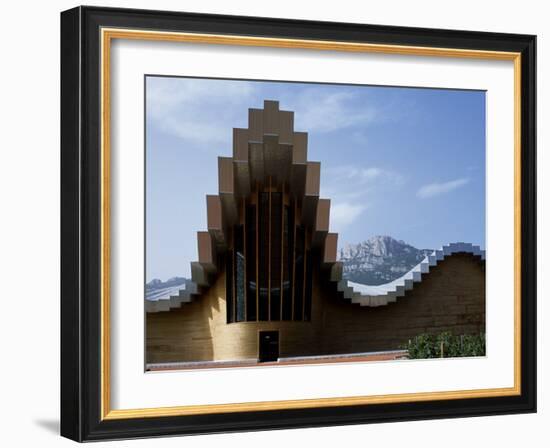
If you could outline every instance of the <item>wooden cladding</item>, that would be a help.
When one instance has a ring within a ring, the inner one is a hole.
[[[233,247],[226,262],[227,297],[227,322],[258,321],[307,321],[311,320],[312,292],[311,282],[312,270],[310,247],[311,233],[298,222],[297,203],[288,193],[269,187],[254,192],[242,203],[241,224],[233,227]]]
[[[330,200],[319,198],[321,162],[309,161],[307,157],[308,133],[294,131],[294,112],[280,110],[278,101],[265,100],[263,109],[249,109],[248,129],[233,129],[233,157],[218,157],[218,195],[207,195],[207,214],[208,232],[198,232],[199,260],[191,263],[191,277],[194,284],[204,290],[209,288],[224,265],[222,260],[226,259],[229,286],[233,289],[228,300],[232,304],[228,317],[229,322],[254,321],[309,320],[311,301],[309,284],[311,251],[315,252],[315,260],[325,272],[329,272],[333,281],[340,281],[342,269],[336,260],[337,234],[329,234]]]

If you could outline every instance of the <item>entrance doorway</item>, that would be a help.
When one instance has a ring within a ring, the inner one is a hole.
[[[279,354],[279,331],[260,331],[259,336],[259,362],[273,362],[278,360]]]

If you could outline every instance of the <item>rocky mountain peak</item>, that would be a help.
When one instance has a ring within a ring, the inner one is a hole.
[[[388,235],[378,235],[356,244],[346,244],[339,252],[339,260],[343,263],[344,271],[344,278],[356,282],[371,285],[377,285],[389,282],[401,276],[421,261],[432,250],[426,249],[418,249],[401,240],[397,240]]]

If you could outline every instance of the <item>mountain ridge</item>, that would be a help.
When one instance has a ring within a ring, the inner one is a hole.
[[[189,280],[183,277],[175,276],[177,277],[172,277],[165,281],[155,278],[145,284],[146,291],[152,291],[166,288],[174,286],[183,285]]]
[[[402,240],[398,240],[388,235],[376,235],[362,242],[353,244],[347,244],[338,251],[338,259],[343,265],[343,277],[348,280],[367,285],[379,285],[393,281],[407,272],[423,260],[433,249],[418,249]]]
[[[344,279],[363,284],[375,286],[390,282],[400,277],[422,261],[424,257],[433,252],[433,249],[418,249],[402,240],[398,240],[390,236],[384,235],[377,235],[359,243],[348,243],[338,251],[338,260],[342,262]],[[157,291],[178,286],[183,286],[190,280],[183,277],[173,277],[165,281],[156,278],[145,284],[147,294]]]

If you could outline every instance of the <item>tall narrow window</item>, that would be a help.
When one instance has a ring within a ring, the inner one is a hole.
[[[234,322],[233,309],[233,256],[233,252],[229,251],[225,257],[226,265],[226,305],[227,323]]]
[[[256,321],[256,291],[257,287],[256,276],[256,208],[253,204],[246,207],[246,260],[247,282],[246,316],[246,321]]]
[[[260,320],[268,320],[269,275],[269,193],[263,192],[259,194],[259,223],[258,230],[259,244],[258,251],[259,273],[259,283],[258,314]]]
[[[313,262],[312,255],[311,251],[307,251],[306,260],[305,290],[304,305],[304,320],[307,321],[311,320],[312,294],[312,276]]]
[[[286,193],[279,191],[257,191],[257,199],[246,205],[244,209],[244,224],[234,226],[232,254],[226,264],[227,276],[227,322],[260,321],[311,321],[313,298],[312,279],[315,262],[315,255],[308,247],[307,242],[309,231],[305,226],[297,224],[295,199],[286,197]]]
[[[305,262],[304,258],[305,252],[305,228],[301,226],[296,228],[295,264],[294,283],[294,320],[303,320],[304,278],[304,272]]]
[[[282,316],[282,320],[290,320],[292,317],[292,289],[291,278],[293,262],[293,239],[294,233],[293,224],[293,208],[285,205],[284,207],[283,224],[283,253],[282,257],[283,261],[283,275]]]
[[[245,259],[244,255],[243,232],[244,231],[243,226],[236,226],[235,229],[234,241],[235,251],[235,269],[236,309],[236,321],[240,322],[245,320]]]
[[[281,282],[282,260],[282,201],[282,193],[274,193],[271,193],[271,229],[270,233],[271,239],[270,276],[271,274],[270,291],[270,320],[280,320],[281,300]]]

